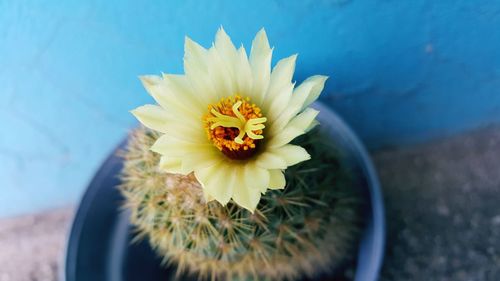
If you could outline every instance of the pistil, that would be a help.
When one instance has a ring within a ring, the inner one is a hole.
[[[235,96],[223,99],[217,104],[209,106],[209,113],[204,118],[205,126],[208,138],[212,141],[215,146],[231,159],[236,159],[240,160],[249,158],[253,155],[257,146],[258,142],[264,138],[263,134],[264,124],[268,119],[263,117],[260,109],[255,104],[251,104],[248,98],[244,99],[239,96]]]

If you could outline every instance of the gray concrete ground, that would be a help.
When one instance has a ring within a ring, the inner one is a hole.
[[[389,150],[375,153],[374,159],[382,183],[386,206],[386,214],[388,229],[388,242],[386,258],[382,276],[384,280],[441,280],[460,281],[487,280],[495,281],[500,280],[500,128],[490,128],[477,131],[473,133],[403,150]]]
[[[500,128],[488,128],[464,135],[403,149],[393,149],[375,152],[373,157],[381,179],[386,205],[388,234],[387,252],[382,274],[382,280],[412,280],[489,281],[500,280]],[[39,214],[0,220],[0,281],[54,281],[73,210],[65,208]]]
[[[38,214],[0,220],[0,281],[53,281],[57,280],[57,274],[58,266],[61,260],[64,247],[73,211],[73,208],[62,208]]]

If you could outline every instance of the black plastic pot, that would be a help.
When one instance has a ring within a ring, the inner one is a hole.
[[[64,263],[61,274],[61,280],[72,281],[104,281],[173,280],[174,268],[160,266],[161,261],[150,248],[146,240],[139,243],[131,243],[133,229],[129,225],[127,212],[121,209],[123,200],[117,188],[120,183],[117,177],[122,167],[121,159],[113,152],[103,164],[94,177],[82,199],[76,213],[70,233]],[[373,281],[377,280],[383,257],[385,238],[385,228],[383,204],[378,179],[370,159],[364,148],[358,139],[342,120],[332,111],[320,103],[316,103],[314,107],[320,110],[319,120],[322,128],[328,132],[332,141],[344,154],[343,162],[348,163],[356,174],[357,180],[365,188],[369,203],[366,220],[366,225],[361,239],[355,272],[355,281]],[[118,149],[124,146],[125,142],[120,145]]]

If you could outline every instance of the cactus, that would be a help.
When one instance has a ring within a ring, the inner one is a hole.
[[[176,264],[178,276],[185,273],[197,274],[200,279],[222,280],[289,280],[331,270],[353,257],[362,224],[363,201],[348,173],[340,164],[334,149],[317,129],[295,140],[312,155],[312,159],[286,169],[286,188],[282,190],[269,190],[263,196],[254,214],[230,202],[225,207],[214,201],[206,203],[200,184],[192,174],[186,176],[162,172],[158,168],[159,155],[149,150],[159,134],[141,127],[132,132],[127,148],[122,154],[124,161],[121,190],[126,199],[126,207],[131,210],[131,221],[138,231],[137,240],[147,236],[151,245],[163,259],[164,263]]]

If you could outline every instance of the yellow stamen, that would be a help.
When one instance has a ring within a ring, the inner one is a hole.
[[[244,99],[237,95],[235,96],[222,99],[216,104],[209,106],[209,113],[203,119],[207,133],[208,138],[212,141],[217,148],[232,158],[242,159],[253,153],[248,153],[256,148],[256,142],[264,138],[263,134],[264,124],[267,120],[262,114],[260,108],[250,102],[249,98]]]

